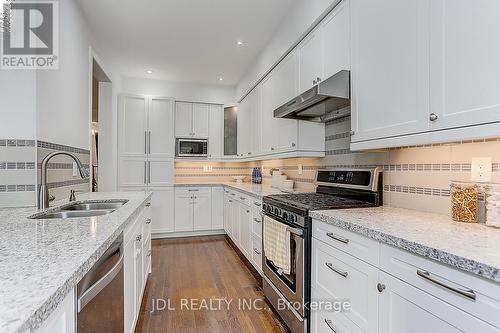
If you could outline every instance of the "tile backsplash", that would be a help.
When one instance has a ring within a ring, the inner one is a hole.
[[[350,151],[350,116],[326,123],[326,156],[322,158],[295,158],[270,160],[248,163],[176,162],[175,167],[176,182],[232,181],[231,175],[236,174],[247,175],[249,181],[253,166],[259,166],[263,168],[264,183],[269,183],[271,178],[270,173],[271,168],[278,168],[294,181],[297,188],[313,191],[316,171],[320,169],[345,167],[358,168],[379,166],[384,168],[384,205],[445,214],[450,214],[450,194],[449,190],[451,181],[469,181],[471,174],[471,161],[473,157],[491,157],[493,162],[492,169],[492,182],[500,182],[500,139],[491,139],[468,141],[425,146],[405,147],[376,151],[356,152]],[[203,165],[213,165],[212,171],[203,171]],[[303,167],[299,175],[299,165]]]
[[[0,207],[15,207],[36,206],[37,186],[40,182],[41,168],[41,162],[46,155],[54,151],[67,151],[76,154],[81,160],[84,165],[88,168],[90,160],[90,153],[88,150],[40,141],[20,139],[0,139]],[[89,178],[82,179],[78,176],[74,177],[72,160],[66,156],[57,156],[52,159],[48,165],[48,186],[50,190],[50,194],[55,195],[57,200],[67,197],[70,189],[74,189],[85,192],[89,190]]]

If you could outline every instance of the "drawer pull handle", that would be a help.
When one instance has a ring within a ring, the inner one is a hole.
[[[336,333],[336,331],[333,326],[333,322],[331,320],[327,319],[324,320],[328,327],[335,333]]]
[[[147,202],[145,206],[147,207],[150,207],[151,205],[151,203],[149,202],[148,203]]]
[[[198,189],[189,189],[188,192],[197,192],[200,190]]]
[[[330,232],[327,232],[326,235],[331,238],[342,243],[347,244],[349,243],[349,239],[345,238]]]
[[[150,224],[151,223],[151,219],[147,219],[146,222],[146,224]]]
[[[328,263],[328,262],[324,264],[329,268],[329,269],[345,278],[347,278],[348,274],[348,272],[345,272],[341,271],[334,267],[332,263]]]
[[[254,250],[254,251],[257,255],[261,255],[261,251],[260,253],[257,248],[252,249]]]
[[[233,193],[229,193],[233,196],[237,195],[234,193]]]
[[[240,197],[240,200],[246,200],[246,198],[244,197]]]
[[[254,218],[254,221],[257,223],[261,223],[261,220],[257,218]]]
[[[438,279],[437,278],[432,276],[430,272],[421,270],[417,270],[417,274],[418,276],[444,288],[448,289],[472,300],[476,300],[476,295],[474,291],[470,289],[467,289],[457,285],[451,285]]]
[[[147,253],[147,256],[150,257],[151,255],[151,251],[150,249]]]
[[[254,202],[255,207],[256,206],[261,207],[261,204],[257,202]]]

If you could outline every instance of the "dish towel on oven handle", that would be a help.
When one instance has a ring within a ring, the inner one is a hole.
[[[287,225],[276,221],[267,216],[264,216],[264,250],[266,258],[272,262],[277,267],[282,269],[285,274],[289,275],[291,271],[291,259],[290,236]]]

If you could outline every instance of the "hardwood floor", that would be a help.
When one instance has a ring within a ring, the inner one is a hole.
[[[250,332],[288,332],[266,302],[258,281],[226,240],[225,235],[189,238],[153,240],[152,247],[152,271],[147,284],[135,333],[186,332],[233,332],[237,333]],[[161,309],[168,301],[175,310]],[[255,304],[256,309],[247,309],[251,303]],[[160,306],[153,307],[154,302]]]

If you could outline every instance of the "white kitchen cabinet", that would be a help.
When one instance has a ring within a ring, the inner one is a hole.
[[[76,326],[75,291],[71,290],[61,303],[57,307],[54,311],[43,323],[40,328],[35,331],[38,333],[72,333],[76,332]]]
[[[212,229],[212,207],[211,192],[211,188],[205,187],[206,188],[201,188],[194,192],[193,201],[193,219],[194,231],[204,231]]]
[[[151,206],[151,215],[152,221],[151,230],[152,234],[156,234],[169,233],[174,231],[174,187],[152,187],[153,194]]]
[[[432,332],[454,333],[463,332],[475,333],[476,332],[498,332],[498,329],[449,304],[386,273],[380,271],[380,280],[385,288],[380,295],[379,303],[380,321],[379,332],[390,333],[397,333],[402,332],[409,333]]]
[[[224,153],[224,110],[222,105],[210,105],[209,116],[209,132],[208,153],[210,159],[219,159],[223,157]]]
[[[239,203],[239,242],[240,248],[245,256],[248,258],[251,258],[252,252],[252,215],[250,209],[246,205]]]
[[[309,34],[301,43],[298,47],[299,57],[299,91],[302,92],[306,91],[318,83],[320,78],[322,77],[323,65],[323,52],[322,33],[321,29],[316,29]]]
[[[270,153],[274,150],[276,139],[278,133],[275,127],[275,123],[281,119],[274,118],[275,100],[275,89],[277,89],[275,82],[275,73],[271,72],[261,83],[261,108],[262,106],[261,115],[261,147],[263,153]],[[238,134],[238,142],[240,137]],[[289,121],[294,122],[294,119]]]
[[[230,199],[232,200],[231,207],[231,218],[233,242],[235,242],[238,247],[240,247],[240,207],[239,209],[240,204],[236,201],[234,197]]]
[[[323,21],[320,25],[321,34],[323,46],[322,53],[323,66],[321,79],[324,80],[328,78],[342,70],[348,70],[351,68],[350,63],[350,14],[350,0],[342,0]]]
[[[135,328],[136,313],[135,300],[135,240],[131,236],[129,240],[124,239],[125,244],[124,245],[124,331],[127,333],[133,333]]]
[[[193,103],[192,117],[193,129],[194,137],[201,138],[209,138],[209,104]]]
[[[147,186],[147,172],[148,164],[147,160],[143,157],[125,157],[119,157],[118,175],[119,187],[143,187]]]
[[[194,227],[193,194],[185,189],[175,189],[175,207],[174,211],[175,215],[174,224],[174,228],[175,232],[182,232],[193,231]]]
[[[250,137],[249,153],[252,156],[260,154],[262,151],[262,146],[261,142],[262,138],[262,129],[261,125],[262,113],[262,99],[261,86],[259,85],[250,96],[250,106],[249,123],[245,126],[248,126],[248,130]]]
[[[357,0],[351,2],[352,63],[351,81],[352,127],[354,135],[351,139],[355,142],[399,135],[428,131],[429,104],[429,0],[383,0],[375,2],[368,0]]]
[[[212,230],[224,229],[225,221],[224,222],[225,217],[224,204],[224,192],[222,186],[213,186],[212,189],[212,201],[211,205],[212,219],[211,217],[212,223]]]
[[[193,105],[192,103],[184,102],[175,102],[175,137],[181,138],[185,138],[192,137],[193,135],[192,117]]]
[[[224,220],[223,218],[224,225],[224,229],[228,236],[232,238],[232,207],[233,201],[226,190],[225,189],[224,202]]]
[[[120,156],[145,156],[147,152],[148,120],[147,121],[148,97],[144,96],[130,95],[122,95],[120,99],[119,114],[119,139],[118,146]]]
[[[148,125],[148,154],[149,158],[173,158],[175,154],[175,142],[173,134],[174,132],[174,103],[172,99],[151,97],[149,100]]]
[[[148,185],[153,186],[172,186],[174,177],[174,163],[173,159],[150,159],[148,162]]]
[[[209,104],[182,102],[175,102],[175,137],[182,138],[188,138],[192,137],[197,138],[209,138]]]
[[[237,153],[239,157],[248,157],[251,149],[251,130],[250,126],[251,120],[251,102],[254,98],[251,96],[256,93],[253,91],[238,105],[237,132]]]
[[[431,9],[430,26],[430,99],[431,113],[437,114],[437,120],[431,122],[431,130],[445,129],[476,125],[500,121],[500,95],[497,90],[500,85],[500,47],[500,21],[498,15],[500,11],[500,1],[482,0],[474,1],[473,6],[464,0],[437,0],[430,2]]]

